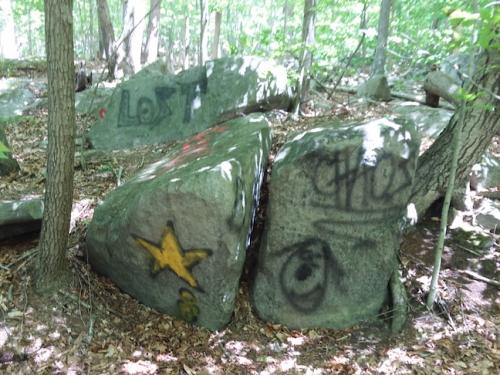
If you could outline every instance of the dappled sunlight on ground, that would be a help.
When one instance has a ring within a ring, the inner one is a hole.
[[[403,280],[410,297],[410,320],[401,335],[391,336],[387,312],[382,313],[379,321],[343,330],[310,329],[306,330],[291,330],[279,325],[267,324],[256,317],[250,304],[248,271],[243,277],[232,320],[228,327],[218,332],[210,332],[158,313],[123,293],[107,279],[92,272],[84,256],[85,232],[94,208],[106,193],[133,175],[138,169],[160,159],[169,150],[169,146],[151,146],[108,154],[92,153],[75,161],[75,189],[69,252],[73,281],[66,289],[44,299],[31,290],[30,264],[36,255],[37,240],[35,236],[0,242],[0,373],[34,374],[38,373],[75,374],[333,374],[475,373],[482,374],[500,373],[500,352],[498,348],[499,304],[498,288],[471,278],[464,271],[471,270],[493,279],[498,275],[499,253],[493,246],[474,254],[452,243],[447,243],[439,286],[441,296],[434,315],[424,308],[432,270],[433,253],[439,222],[431,220],[423,223],[404,237],[401,254]],[[9,124],[7,129],[14,155],[20,162],[21,171],[17,178],[0,181],[0,188],[5,197],[19,199],[27,194],[43,194],[45,146],[45,117]],[[323,120],[337,121],[341,112],[344,119],[373,118],[387,113],[388,107],[350,101],[342,95],[326,109],[310,108],[325,117],[290,123],[284,120],[284,114],[273,114],[281,120],[273,123],[274,137],[272,160],[278,148],[291,133],[314,128]],[[87,125],[79,123],[80,135]]]

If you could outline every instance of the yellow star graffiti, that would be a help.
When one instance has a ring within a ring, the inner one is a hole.
[[[154,275],[163,269],[168,268],[192,287],[201,290],[196,279],[191,272],[191,268],[207,257],[211,255],[211,251],[207,249],[199,249],[183,250],[180,245],[175,233],[174,227],[172,222],[168,222],[163,232],[160,245],[155,244],[138,236],[132,235],[137,243],[154,257],[154,262],[152,271]]]

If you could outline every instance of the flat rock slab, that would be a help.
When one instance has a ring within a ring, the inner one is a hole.
[[[95,211],[93,219],[88,228],[87,245],[90,262],[97,271],[109,277],[123,290],[143,303],[160,311],[214,330],[220,329],[230,320],[237,292],[265,165],[268,155],[271,139],[270,130],[264,117],[254,115],[228,122],[198,134],[174,149],[163,159],[147,167],[132,179],[108,195],[104,201]]]
[[[27,233],[35,232],[40,230],[44,204],[42,199],[30,199],[32,200],[12,201],[0,201],[0,239],[4,239]]]
[[[362,124],[334,128],[327,125],[300,134],[285,144],[275,158],[270,185],[266,227],[259,255],[259,263],[252,291],[253,304],[259,316],[264,320],[283,324],[292,328],[343,328],[377,316],[387,294],[390,277],[397,263],[400,234],[400,223],[405,213],[411,190],[419,144],[415,139],[414,129],[403,121],[381,119]]]
[[[389,104],[393,112],[397,115],[412,120],[415,124],[422,138],[425,137],[434,141],[448,124],[453,114],[453,111],[441,108],[434,108],[413,102],[394,101]]]
[[[288,108],[290,101],[286,69],[270,61],[255,57],[230,57],[207,62],[204,66],[189,69],[175,76],[161,73],[154,69],[145,69],[118,87],[112,97],[108,107],[102,108],[99,112],[102,118],[89,131],[89,141],[95,149],[118,149],[144,144],[151,144],[183,139],[208,128],[215,124],[232,118],[239,113],[249,113],[265,109],[280,108]]]

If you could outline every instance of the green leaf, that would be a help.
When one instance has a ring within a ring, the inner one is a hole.
[[[7,157],[6,153],[10,151],[9,150],[0,140],[0,159],[6,159]]]

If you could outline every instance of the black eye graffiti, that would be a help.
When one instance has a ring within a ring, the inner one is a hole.
[[[325,241],[315,238],[310,238],[285,248],[279,254],[288,254],[288,257],[282,267],[280,274],[280,282],[281,288],[285,296],[292,306],[297,310],[304,313],[309,313],[317,309],[322,302],[325,294],[330,272],[333,271],[342,276],[343,272],[338,265],[332,256],[330,248]]]

